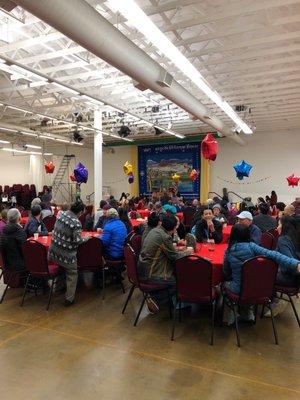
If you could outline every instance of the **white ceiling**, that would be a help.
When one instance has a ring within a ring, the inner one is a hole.
[[[246,111],[238,114],[249,124],[256,127],[255,135],[265,131],[296,130],[300,127],[300,0],[205,0],[201,1],[191,0],[136,0],[140,6],[194,65],[217,92],[231,105],[246,105]],[[149,90],[142,92],[134,87],[130,78],[106,63],[32,15],[17,7],[11,12],[20,22],[0,13],[0,56],[6,57],[71,87],[89,94],[166,128],[171,121],[173,131],[183,134],[187,137],[212,130],[199,120],[194,121],[188,113],[160,95]],[[74,122],[73,112],[80,112],[83,117],[82,126],[93,124],[93,106],[64,90],[59,90],[50,84],[34,88],[29,87],[29,81],[22,79],[11,80],[10,73],[0,70],[0,101],[7,105],[19,106],[35,113],[30,114],[0,105],[0,122],[28,129],[49,132],[69,137],[74,126],[56,120],[50,120],[45,127],[41,126],[42,118],[38,113],[70,122]],[[167,69],[172,75],[217,116],[229,126],[234,127],[233,122],[195,86],[135,30],[128,26],[121,16],[113,14],[103,0],[88,0],[90,4],[135,43]],[[154,136],[147,125],[136,123],[127,115],[122,115],[104,106],[103,130],[116,133],[123,123],[130,126],[133,140],[150,138]],[[157,105],[161,108],[158,113],[152,112],[152,107]],[[93,133],[89,132],[87,144],[91,143]]]

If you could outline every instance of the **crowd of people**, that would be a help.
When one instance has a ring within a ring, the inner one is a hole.
[[[124,258],[124,248],[132,231],[141,236],[141,249],[138,260],[138,272],[140,279],[146,282],[165,282],[171,291],[175,289],[174,263],[176,259],[193,254],[197,243],[210,242],[217,244],[223,242],[223,227],[227,224],[233,225],[223,263],[224,285],[234,293],[239,294],[241,287],[241,276],[244,261],[257,255],[266,256],[276,261],[279,265],[277,281],[282,286],[300,285],[300,198],[287,205],[278,201],[275,191],[265,198],[259,197],[255,205],[248,199],[238,205],[230,203],[226,187],[221,198],[216,196],[202,204],[196,199],[185,200],[173,189],[160,193],[156,191],[150,196],[130,198],[129,194],[122,193],[118,201],[113,196],[101,201],[97,210],[86,213],[84,204],[80,201],[70,205],[62,204],[57,215],[48,256],[50,261],[60,266],[65,270],[66,284],[65,306],[74,304],[78,275],[76,257],[78,246],[85,241],[89,240],[89,236],[81,236],[81,230],[97,231],[102,242],[105,258],[122,263]],[[21,214],[17,208],[2,209],[0,222],[1,252],[5,262],[5,267],[18,270],[25,268],[22,253],[22,245],[28,238],[36,235],[45,237],[49,234],[43,220],[54,212],[51,206],[52,194],[48,189],[42,196],[33,200],[28,221],[23,228],[20,224]],[[262,233],[277,230],[279,237],[276,251],[261,247]],[[160,301],[153,295],[147,301],[148,308],[151,313],[159,311]],[[149,210],[149,215],[147,220],[133,228],[132,219],[140,218],[141,210]],[[253,319],[252,310],[248,309],[247,319]],[[177,213],[183,213],[183,221],[178,217]],[[274,309],[280,310],[279,303],[274,305]],[[192,216],[188,224],[186,216]]]

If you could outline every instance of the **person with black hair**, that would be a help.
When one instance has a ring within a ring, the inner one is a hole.
[[[175,283],[174,270],[173,264],[176,259],[191,254],[192,250],[191,249],[184,251],[176,251],[173,246],[172,237],[176,229],[177,223],[178,221],[174,215],[162,216],[161,220],[161,224],[151,230],[145,238],[142,247],[139,258],[138,267],[138,271],[141,279],[155,281],[165,281],[173,284]]]
[[[157,227],[160,223],[159,215],[155,212],[151,212],[149,215],[147,222],[147,225],[144,230],[142,234],[142,244],[149,233],[152,229]]]
[[[132,224],[128,216],[127,210],[125,208],[119,207],[118,209],[119,219],[124,223],[126,227],[127,233],[128,235],[133,229]]]
[[[49,250],[49,260],[63,268],[65,272],[67,289],[65,296],[65,306],[71,306],[74,302],[78,277],[77,264],[77,250],[79,245],[90,238],[88,236],[84,237],[81,236],[82,226],[78,218],[84,213],[85,205],[81,202],[77,202],[72,204],[70,210],[60,213],[56,220],[52,234],[52,241]]]
[[[253,217],[253,223],[263,232],[273,229],[277,228],[277,223],[276,219],[269,215],[269,208],[268,204],[264,203],[260,203],[258,207],[259,214]]]
[[[208,240],[213,239],[216,244],[222,243],[223,238],[223,234],[222,232],[223,226],[221,222],[214,218],[212,210],[209,207],[203,210],[202,218],[196,223],[194,230],[193,228],[191,232],[195,235],[197,242],[203,242]]]
[[[99,209],[97,209],[97,210],[94,217],[94,226],[95,228],[98,222],[99,218],[103,216],[103,212],[104,206],[108,205],[107,201],[103,200],[101,200],[99,205]]]
[[[38,233],[40,237],[41,236],[47,236],[48,232],[46,227],[42,220],[42,209],[40,205],[33,205],[31,209],[31,215],[29,219],[24,228],[27,235],[27,237],[32,237],[36,233]]]

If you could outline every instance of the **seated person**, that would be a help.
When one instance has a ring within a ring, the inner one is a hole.
[[[147,225],[143,231],[142,236],[142,244],[149,233],[152,229],[157,227],[161,222],[160,222],[158,214],[155,212],[151,212],[149,216],[147,221]]]
[[[26,242],[26,234],[24,230],[20,224],[21,215],[18,209],[13,208],[7,211],[7,223],[4,228],[1,238],[1,253],[5,263],[6,268],[11,270],[18,271],[24,269],[24,261],[22,251],[22,244]]]
[[[193,250],[189,249],[184,251],[176,251],[173,246],[172,237],[175,232],[178,221],[174,215],[164,216],[161,219],[161,225],[159,225],[155,228],[151,229],[147,236],[144,239],[138,262],[138,270],[140,278],[145,281],[162,282],[168,282],[172,285],[175,285],[174,266],[174,261],[177,259],[191,254]]]
[[[221,243],[223,239],[222,227],[222,223],[221,223],[213,217],[212,209],[207,208],[203,210],[202,217],[196,224],[193,228],[191,233],[195,235],[197,242],[201,243],[206,241],[212,238],[216,244]]]
[[[27,237],[31,237],[36,233],[40,234],[38,235],[40,236],[47,236],[48,232],[46,227],[42,220],[42,210],[40,205],[33,205],[31,209],[31,215],[29,219],[24,228],[27,235]]]
[[[94,229],[97,230],[99,228],[103,229],[105,224],[106,223],[108,219],[107,215],[107,211],[111,208],[109,204],[104,204],[102,208],[102,214],[99,218],[96,224]]]
[[[266,203],[263,203],[259,204],[258,209],[259,214],[254,217],[253,219],[253,223],[263,232],[273,229],[277,228],[277,223],[276,219],[269,215],[268,216],[269,211],[269,207]]]
[[[283,255],[297,259],[300,259],[300,218],[287,216],[284,216],[281,221],[282,225],[281,230],[281,236],[279,236],[277,246],[277,251]],[[277,284],[281,286],[287,286],[296,287],[300,282],[300,275],[295,268],[288,266],[279,264],[279,267],[277,277]]]
[[[248,211],[242,211],[241,213],[237,215],[238,221],[238,223],[246,226],[249,227],[250,231],[250,241],[255,243],[259,245],[261,242],[262,233],[260,229],[254,224],[253,223],[253,218],[252,214]]]
[[[296,214],[294,205],[290,204],[288,205],[286,205],[284,209],[283,214],[285,216],[294,216]]]
[[[176,208],[172,203],[173,202],[170,202],[166,204],[163,207],[163,209],[167,212],[165,213],[170,213],[175,215],[177,213],[177,209]]]
[[[161,202],[159,201],[155,203],[155,212],[157,212],[157,214],[158,214],[160,218],[164,216],[165,214],[166,216],[166,211],[163,207]]]
[[[215,204],[212,208],[214,219],[217,220],[223,224],[228,222],[227,221],[227,220],[223,213],[221,211],[221,205],[219,204]]]
[[[300,273],[300,261],[295,258],[288,257],[276,251],[269,250],[257,245],[251,241],[251,236],[250,227],[242,224],[235,224],[232,229],[230,236],[228,248],[225,253],[223,266],[223,270],[225,278],[225,286],[234,293],[239,294],[241,289],[241,279],[243,264],[245,261],[259,255],[270,258],[287,269],[293,270],[296,273]]]
[[[108,204],[107,201],[103,200],[101,200],[99,205],[99,209],[97,209],[97,210],[94,217],[94,226],[95,228],[99,220],[99,218],[103,216],[104,210],[103,212],[104,206],[106,206]]]
[[[43,202],[41,202],[40,205],[42,210],[41,213],[41,218],[43,219],[48,216],[52,216],[53,215],[52,210],[50,206],[47,206],[47,204]]]
[[[4,229],[7,224],[7,211],[8,211],[7,209],[3,209],[1,212],[0,217],[0,237],[2,234]]]
[[[104,248],[104,257],[110,260],[122,260],[124,256],[123,252],[124,248],[125,241],[127,234],[127,230],[125,225],[119,218],[118,212],[115,208],[110,208],[107,212],[107,220],[104,226],[103,231],[101,238]]]

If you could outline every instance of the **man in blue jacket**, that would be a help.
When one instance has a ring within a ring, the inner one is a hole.
[[[42,220],[42,209],[40,205],[33,205],[31,209],[31,216],[28,221],[24,228],[27,235],[27,237],[32,237],[36,233],[38,233],[40,237],[41,236],[47,236],[48,232],[46,227]]]
[[[118,260],[123,259],[124,245],[127,234],[127,230],[125,225],[119,218],[118,212],[115,208],[110,208],[107,212],[107,222],[105,223],[103,232],[101,238],[102,242],[104,246],[104,254],[105,258],[112,260]]]
[[[260,229],[254,224],[253,223],[253,218],[252,214],[248,211],[242,211],[241,213],[237,215],[238,221],[238,223],[246,226],[249,227],[250,231],[250,241],[257,244],[258,245],[260,245],[261,241],[262,233]]]

